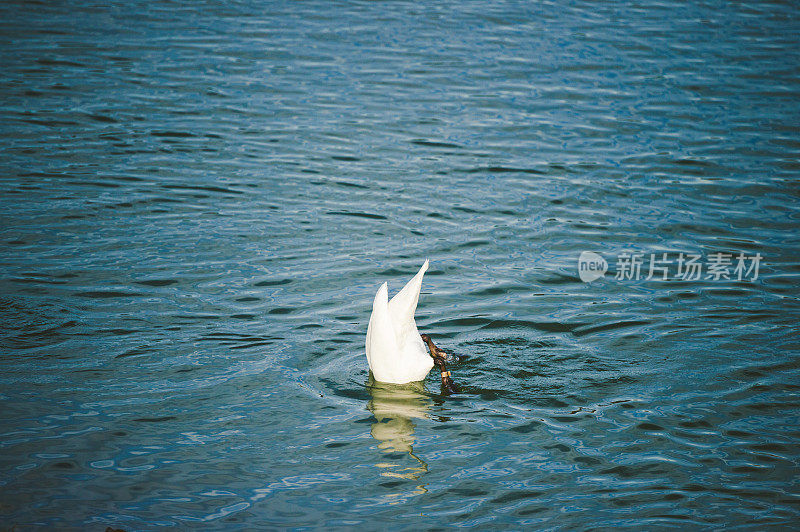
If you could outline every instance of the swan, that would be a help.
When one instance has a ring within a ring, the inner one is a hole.
[[[388,285],[385,281],[376,292],[366,338],[366,354],[369,366],[375,380],[380,382],[400,384],[424,380],[434,364],[432,357],[428,354],[414,319],[423,277],[429,266],[430,261],[426,260],[416,275],[389,301],[388,296]]]
[[[404,384],[424,380],[435,364],[441,371],[442,384],[448,392],[459,391],[445,367],[446,353],[435,346],[429,336],[420,334],[415,323],[414,316],[418,302],[423,277],[429,266],[430,261],[426,260],[416,275],[389,301],[388,296],[388,285],[385,281],[376,292],[366,337],[366,356],[374,381],[396,384]],[[426,343],[430,352],[426,348]]]

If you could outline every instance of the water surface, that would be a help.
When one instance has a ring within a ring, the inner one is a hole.
[[[0,357],[0,518],[7,527],[101,530],[321,528],[424,529],[449,526],[529,529],[796,528],[800,514],[798,475],[800,200],[800,21],[792,2],[544,2],[401,2],[241,2],[5,2],[0,8],[0,150]],[[386,280],[394,294],[428,257],[431,261],[417,315],[419,328],[462,357],[452,369],[464,393],[444,397],[434,374],[424,383],[400,388],[370,383],[363,343],[374,291]],[[616,280],[623,252],[763,255],[758,279]],[[586,284],[578,278],[577,257],[585,250],[601,253],[612,267],[603,279]]]

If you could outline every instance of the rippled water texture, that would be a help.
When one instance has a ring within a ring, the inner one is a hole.
[[[4,527],[104,530],[300,528],[423,529],[450,526],[527,529],[797,528],[800,514],[800,359],[798,335],[800,260],[800,15],[792,2],[511,3],[507,2],[134,2],[3,2],[0,8],[0,150],[0,357],[0,521]],[[370,383],[363,345],[373,294],[384,280],[394,294],[428,257],[431,261],[417,315],[420,329],[462,358],[451,368],[464,393],[445,397],[434,374],[423,384],[397,387]],[[615,279],[622,252],[762,255],[758,279]],[[578,279],[577,256],[589,249],[610,261],[606,277],[588,284]]]

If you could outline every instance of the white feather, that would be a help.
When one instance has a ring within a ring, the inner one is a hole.
[[[372,313],[368,327],[366,341],[366,354],[374,379],[381,382],[401,384],[424,380],[433,365],[433,360],[428,353],[416,326],[414,315],[417,306],[422,280],[429,264],[427,259],[416,275],[389,301],[387,283],[382,284],[375,296]]]

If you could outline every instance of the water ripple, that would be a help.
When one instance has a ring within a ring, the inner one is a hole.
[[[0,7],[3,109],[0,222],[1,401],[0,518],[12,528],[144,529],[201,525],[210,529],[473,527],[517,529],[790,528],[798,522],[798,317],[800,313],[798,235],[798,18],[791,3],[692,4],[661,0],[636,4],[391,3],[338,5],[238,2],[165,3],[7,2]],[[464,393],[446,396],[433,375],[427,382],[399,389],[371,382],[364,358],[364,334],[376,288],[385,280],[394,290],[430,258],[417,316],[419,327],[455,354],[452,370]],[[617,280],[621,253],[761,253],[759,278],[752,280]],[[582,251],[596,251],[610,262],[606,277],[585,284],[575,265]]]

